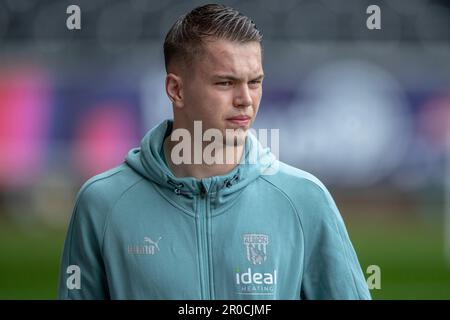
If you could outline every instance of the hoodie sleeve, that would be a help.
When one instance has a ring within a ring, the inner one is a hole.
[[[95,191],[94,184],[85,184],[78,194],[65,241],[61,264],[58,293],[58,299],[106,299],[109,297],[105,270],[101,252],[102,237],[104,222],[103,217],[107,209],[101,203],[99,194]]]
[[[343,220],[334,201],[326,188],[320,182],[317,184],[313,183],[314,189],[308,202],[307,208],[302,208],[309,213],[303,220],[305,237],[305,261],[303,278],[301,288],[301,299],[348,299],[352,300],[371,299],[367,284],[356,254],[349,237]]]

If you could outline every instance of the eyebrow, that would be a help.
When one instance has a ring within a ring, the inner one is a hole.
[[[231,80],[237,81],[235,80],[240,80],[240,78],[238,78],[232,75],[222,74],[216,74],[218,75],[214,75],[213,78],[217,78]],[[253,80],[251,81],[258,80],[262,80],[264,78],[264,74],[261,74],[254,78],[250,80]]]

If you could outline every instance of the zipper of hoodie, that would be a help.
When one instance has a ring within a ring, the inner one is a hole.
[[[209,218],[208,215],[207,203],[209,198],[205,188],[202,181],[200,183],[200,195],[197,218],[197,225],[199,249],[200,267],[200,274],[202,299],[206,299],[208,300],[212,299],[211,289],[210,282],[210,270],[209,263],[210,259],[209,254],[209,249],[208,232],[207,234]]]

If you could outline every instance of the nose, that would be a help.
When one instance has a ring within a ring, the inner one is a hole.
[[[236,87],[235,92],[234,102],[234,106],[238,108],[247,107],[251,106],[253,101],[252,102],[252,97],[251,97],[249,88],[247,84],[243,84],[241,85]]]

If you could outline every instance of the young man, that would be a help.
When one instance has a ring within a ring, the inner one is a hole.
[[[231,8],[219,5],[207,5],[195,9],[178,20],[167,34],[164,45],[167,75],[166,90],[173,106],[174,119],[165,121],[148,132],[143,139],[140,147],[131,150],[122,165],[92,178],[82,187],[78,195],[63,253],[58,297],[64,299],[370,299],[367,285],[342,219],[330,194],[318,179],[307,173],[278,161],[270,151],[261,147],[256,138],[248,131],[256,117],[262,94],[263,73],[261,51],[261,35],[251,20]],[[205,152],[212,144],[214,152]]]

